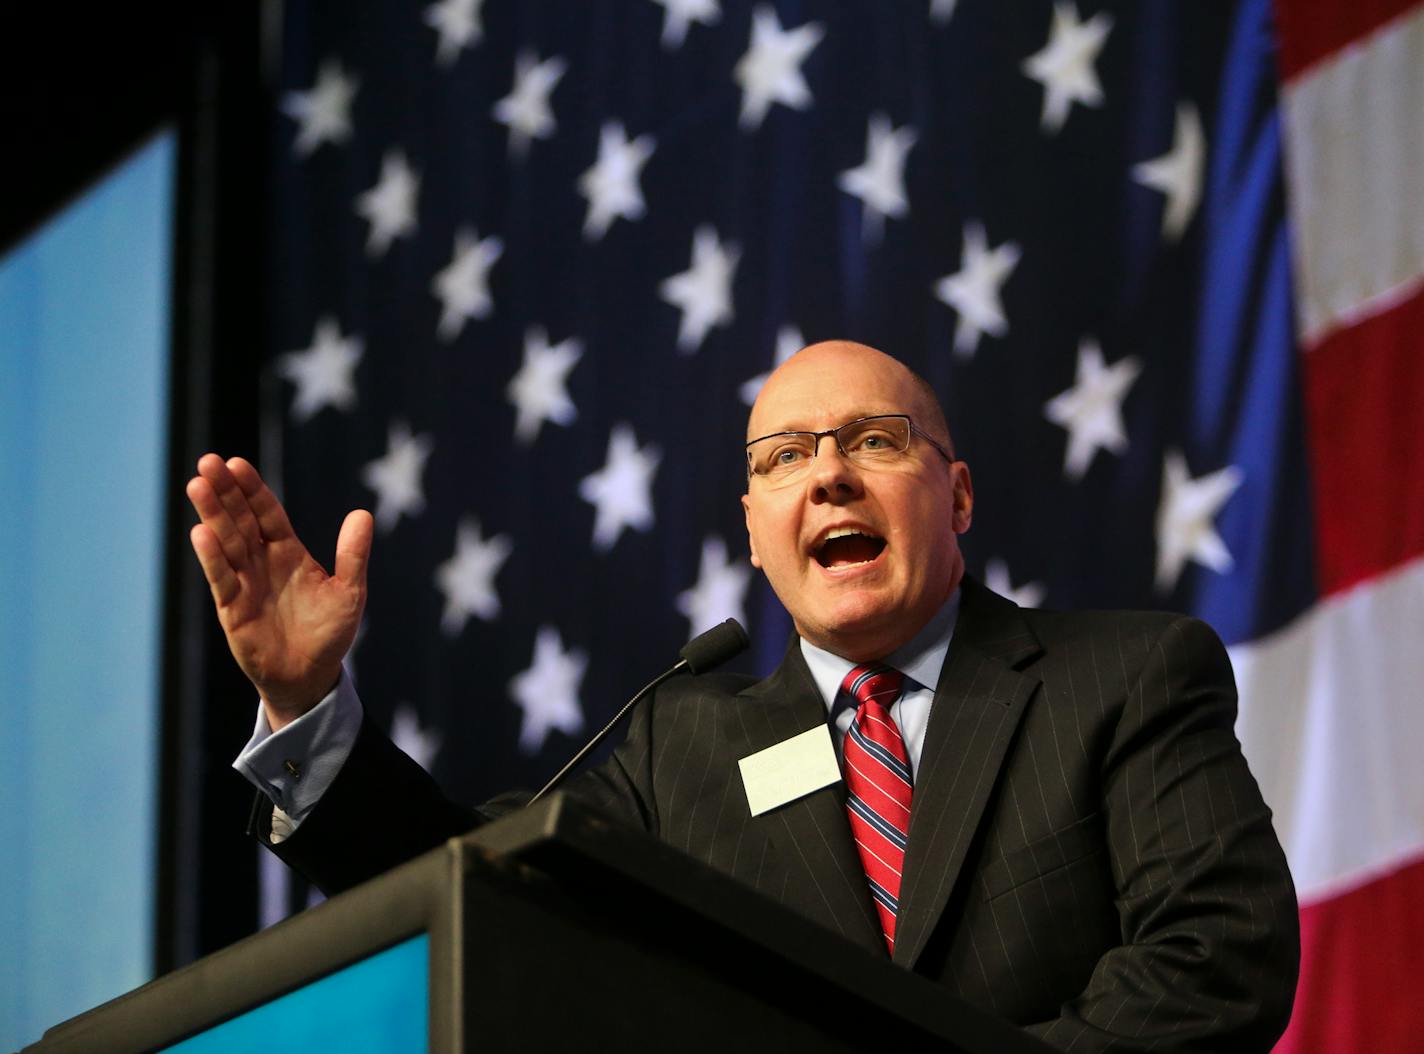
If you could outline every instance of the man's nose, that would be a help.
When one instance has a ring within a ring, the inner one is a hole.
[[[818,440],[817,456],[812,460],[810,468],[809,496],[813,503],[845,501],[858,495],[862,489],[858,468],[840,450],[834,435],[825,435]]]

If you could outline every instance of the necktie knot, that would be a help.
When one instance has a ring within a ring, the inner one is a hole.
[[[902,688],[904,676],[900,671],[882,663],[865,663],[854,667],[847,673],[841,688],[860,705],[875,702],[888,709],[898,697]]]

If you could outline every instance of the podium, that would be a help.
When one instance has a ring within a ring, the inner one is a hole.
[[[593,1049],[860,1051],[889,1042],[973,1054],[1028,1054],[1050,1049],[1036,1040],[698,862],[563,795],[553,795],[268,929],[52,1028],[26,1052],[38,1054],[296,1050],[467,1052]]]

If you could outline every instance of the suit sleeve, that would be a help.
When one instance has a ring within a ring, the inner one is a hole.
[[[395,746],[372,721],[363,719],[356,742],[334,780],[296,830],[282,842],[271,841],[272,804],[261,792],[256,795],[248,831],[328,897],[352,887],[528,803],[529,793],[520,791],[503,794],[475,808],[452,802],[428,773]],[[656,812],[651,806],[649,752],[650,705],[634,709],[627,739],[608,761],[568,782],[566,790],[604,812],[656,834]]]
[[[1299,963],[1299,931],[1294,888],[1266,806],[1235,737],[1236,695],[1230,663],[1218,638],[1203,622],[1184,618],[1170,623],[1147,652],[1139,678],[1130,687],[1102,769],[1103,805],[1123,943],[1100,958],[1083,993],[1063,1006],[1059,1018],[1030,1029],[1053,1045],[1077,1050],[1268,1051],[1289,1020]]]
[[[363,719],[355,744],[339,772],[308,815],[288,838],[274,845],[270,838],[272,805],[260,792],[256,797],[249,832],[329,897],[352,887],[469,830],[493,815],[457,805],[445,796],[431,776],[393,744],[369,719]]]

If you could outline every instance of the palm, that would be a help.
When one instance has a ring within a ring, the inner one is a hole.
[[[285,715],[296,716],[319,700],[336,680],[341,660],[353,641],[364,604],[366,563],[371,543],[371,521],[368,513],[356,512],[347,517],[338,540],[335,574],[329,576],[295,535],[283,509],[253,468],[240,458],[225,463],[213,454],[199,461],[199,476],[189,482],[188,494],[203,521],[192,531],[192,542],[213,593],[219,619],[236,660],[270,705]]]
[[[359,618],[359,597],[353,589],[328,575],[294,538],[288,542],[269,543],[251,555],[247,566],[236,569],[238,591],[229,601],[218,605],[218,615],[240,664],[260,682],[278,684],[306,678],[314,667],[340,661],[355,633],[352,614]]]

